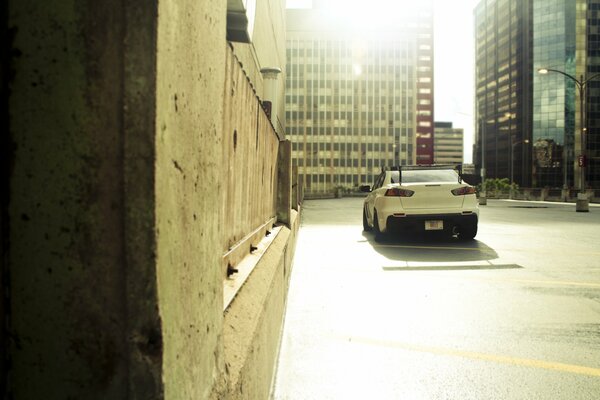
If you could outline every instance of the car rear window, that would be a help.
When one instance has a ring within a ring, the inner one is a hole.
[[[452,169],[425,169],[421,170],[402,170],[402,183],[413,183],[436,182],[458,182],[459,177],[456,171]],[[391,178],[392,183],[399,183],[399,171],[393,171]]]

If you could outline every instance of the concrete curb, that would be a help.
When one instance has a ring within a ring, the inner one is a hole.
[[[292,210],[290,227],[282,227],[280,232],[256,266],[239,292],[225,311],[223,327],[224,358],[227,377],[226,399],[267,399],[270,393],[276,365],[292,263],[300,220],[298,212]]]

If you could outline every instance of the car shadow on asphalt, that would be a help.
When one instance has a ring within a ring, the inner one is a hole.
[[[455,237],[450,237],[439,234],[430,234],[403,236],[387,236],[376,242],[373,232],[363,232],[363,237],[373,246],[374,250],[391,261],[400,261],[424,263],[454,263],[498,260],[497,252],[480,240],[460,240]],[[493,264],[486,263],[485,265],[477,266],[477,270],[485,266],[492,268]],[[465,265],[465,269],[469,269],[473,266]],[[519,268],[519,266],[511,266],[511,268]],[[442,264],[439,269],[445,268]]]

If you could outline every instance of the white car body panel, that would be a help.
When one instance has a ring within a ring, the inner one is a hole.
[[[367,223],[370,227],[374,227],[373,216],[377,213],[379,230],[383,233],[388,232],[388,218],[408,219],[413,218],[421,219],[430,217],[434,219],[444,219],[448,221],[460,221],[462,216],[475,220],[476,226],[479,214],[478,202],[475,194],[459,195],[452,194],[452,190],[471,186],[465,183],[460,183],[457,174],[455,182],[447,182],[397,183],[393,183],[392,171],[387,171],[381,186],[370,192],[365,200],[365,215]],[[385,196],[386,191],[393,188],[406,189],[415,192],[411,197]],[[461,225],[457,222],[456,225]]]

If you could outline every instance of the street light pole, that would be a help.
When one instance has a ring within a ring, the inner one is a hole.
[[[578,79],[569,74],[559,70],[548,68],[541,68],[537,71],[541,74],[546,74],[549,72],[556,72],[574,81],[577,87],[579,92],[580,110],[579,114],[580,120],[580,140],[581,150],[578,161],[580,168],[580,192],[578,195],[576,211],[581,212],[589,212],[589,200],[587,197],[585,185],[585,170],[587,161],[586,156],[585,134],[586,130],[585,123],[585,102],[587,83],[599,76],[600,76],[600,73],[594,75],[584,80],[583,75]]]
[[[510,198],[512,198],[513,171],[514,149],[512,131],[512,120],[513,114],[510,112],[506,112],[504,116],[508,122],[508,131],[509,141],[511,146],[510,163],[509,167],[510,173]]]
[[[510,169],[510,196],[511,200],[513,197],[513,193],[514,173],[514,155],[515,147],[520,144],[525,144],[529,143],[529,139],[522,140],[515,142],[513,142],[513,138],[512,136],[510,137],[511,141],[511,148]]]
[[[485,178],[486,174],[485,165],[485,131],[486,127],[483,119],[479,116],[479,121],[481,128],[481,166],[480,170],[481,176],[481,188],[482,188],[479,199],[479,205],[487,205],[487,198]]]
[[[585,110],[584,106],[585,90],[587,82],[583,81],[583,75],[580,80],[575,79],[572,77],[576,84],[579,90],[580,110],[580,126],[581,134],[580,141],[581,149],[579,161],[580,167],[580,177],[581,193],[585,193],[585,169],[587,160],[586,159],[586,151],[585,134],[586,130],[585,123]]]

